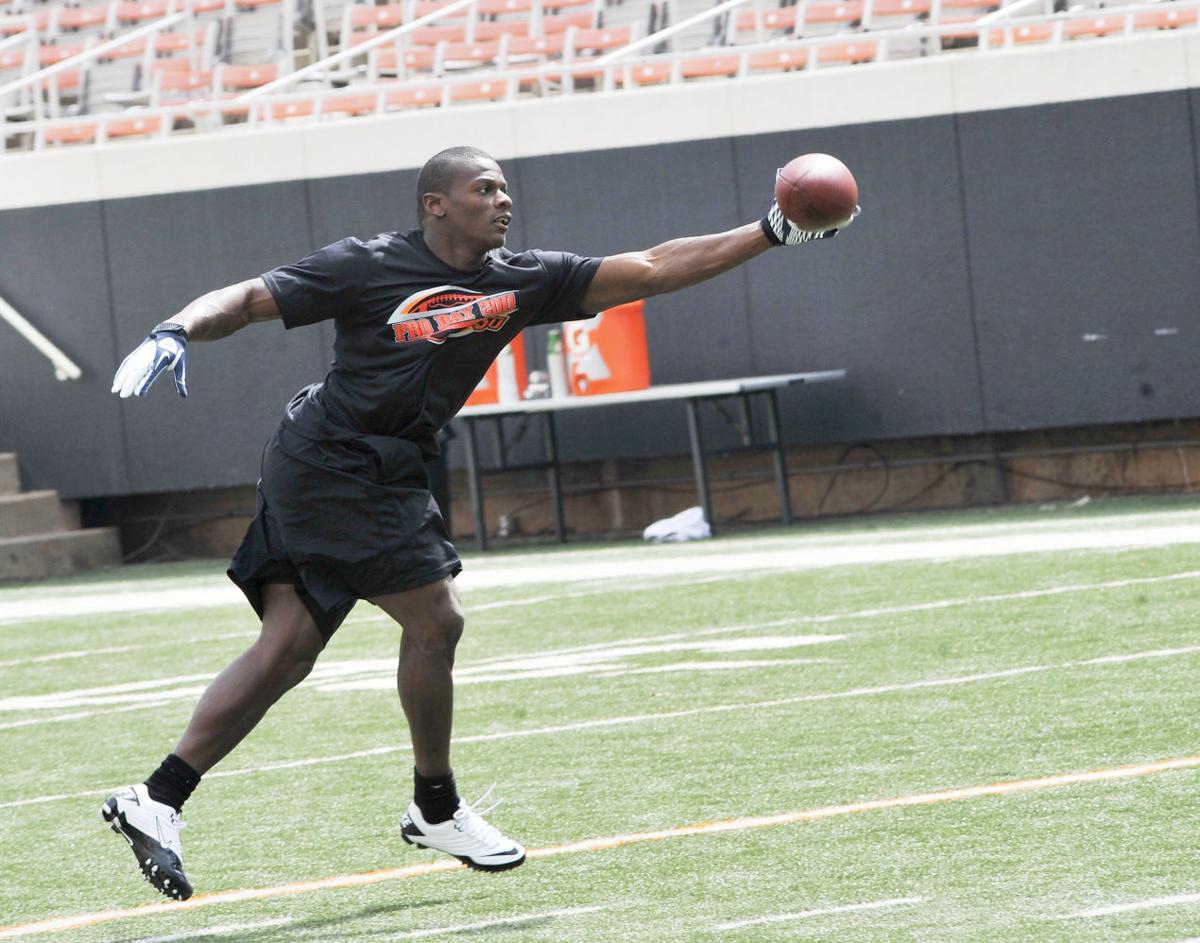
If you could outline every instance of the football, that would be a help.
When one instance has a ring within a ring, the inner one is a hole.
[[[796,228],[807,231],[824,231],[842,226],[851,218],[858,203],[858,187],[852,172],[837,158],[826,154],[812,153],[796,157],[776,172],[775,197],[784,215]]]

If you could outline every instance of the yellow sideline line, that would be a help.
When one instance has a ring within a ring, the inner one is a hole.
[[[931,805],[989,796],[1000,796],[1084,783],[1104,782],[1200,767],[1200,754],[1139,764],[1057,774],[1043,777],[894,797],[771,815],[701,823],[660,830],[596,838],[530,850],[527,857],[534,859],[602,850],[666,839],[779,826],[894,808]],[[463,869],[458,861],[442,860],[434,862],[259,888],[240,889],[197,895],[186,901],[167,901],[155,904],[60,917],[0,928],[0,940],[93,926],[113,921],[232,903],[296,895],[317,891],[345,889],[389,881]]]

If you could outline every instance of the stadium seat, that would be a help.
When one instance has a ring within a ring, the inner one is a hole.
[[[672,81],[674,73],[674,65],[670,62],[645,62],[647,63],[628,64],[614,75],[616,83],[621,85],[628,84],[639,86],[644,86],[664,84]]]
[[[65,44],[50,43],[39,46],[38,59],[39,66],[43,68],[56,64],[81,53],[88,47],[89,43]]]
[[[761,10],[757,9],[739,10],[735,18],[735,42],[761,42],[773,37],[793,34],[796,29],[800,7],[796,6],[790,6]]]
[[[381,75],[402,77],[415,73],[428,73],[432,71],[436,60],[436,47],[419,47],[397,50],[393,45],[386,45],[370,51],[368,62],[368,77],[372,80]]]
[[[740,60],[737,55],[706,55],[689,57],[682,60],[679,67],[681,77],[686,80],[717,77],[731,77],[737,75],[740,69]]]
[[[633,23],[624,26],[611,28],[575,28],[567,33],[567,57],[598,54],[628,45],[636,37]]]
[[[1194,8],[1183,10],[1160,8],[1143,13],[1134,14],[1134,27],[1139,30],[1150,29],[1174,29],[1186,26],[1195,26],[1200,18],[1200,11]],[[1170,6],[1164,3],[1163,7]]]
[[[448,25],[439,25],[419,27],[408,34],[409,41],[416,46],[436,46],[442,43],[465,43],[467,39],[467,23]]]
[[[596,6],[596,0],[542,0],[542,7],[545,12],[552,14],[558,14],[565,9],[587,6]]]
[[[873,0],[870,10],[870,17],[868,25],[872,29],[900,27],[927,18],[931,11],[932,5],[931,0]]]
[[[166,0],[123,0],[116,4],[115,19],[118,24],[129,25],[162,18],[167,15],[167,5]]]
[[[110,139],[116,139],[148,136],[160,133],[162,128],[162,119],[156,116],[148,117],[136,117],[109,119],[105,124],[105,134]]]
[[[810,47],[794,44],[786,46],[778,46],[768,50],[752,53],[747,57],[747,72],[790,71],[804,68],[809,64],[810,54]]]
[[[572,28],[591,28],[595,26],[596,16],[594,12],[581,12],[583,13],[562,14],[543,17],[542,22],[542,35],[549,36],[567,32]]]
[[[443,43],[440,48],[440,65],[443,70],[460,70],[473,69],[496,62],[499,56],[501,44],[497,39],[489,42],[461,43]]]
[[[271,118],[276,121],[285,121],[289,119],[311,117],[316,113],[317,107],[316,101],[312,99],[305,99],[282,102],[274,102],[269,107],[269,113]]]
[[[198,98],[210,98],[216,95],[215,72],[211,70],[190,71],[171,68],[156,69],[154,80],[155,92],[151,102],[156,105],[170,105]]]
[[[92,143],[97,139],[98,127],[96,121],[76,124],[56,126],[45,130],[43,136],[45,143],[52,145],[62,145]]]
[[[375,5],[363,3],[353,3],[345,7],[342,35],[349,35],[353,32],[363,30],[373,30],[382,31],[397,27],[405,21],[402,3]]]
[[[1096,15],[1085,17],[1076,17],[1069,20],[1064,24],[1063,33],[1066,38],[1074,39],[1084,37],[1100,37],[1125,32],[1125,17]]]
[[[453,103],[462,103],[505,100],[513,97],[513,84],[510,80],[500,79],[469,82],[456,82],[449,85],[449,101]]]
[[[842,30],[858,25],[861,21],[863,13],[863,0],[844,0],[844,2],[833,2],[807,3],[803,16],[803,22],[798,29],[807,34],[814,31],[812,27],[822,27],[825,32],[829,29]]]
[[[566,36],[562,33],[553,35],[531,36],[508,36],[502,41],[500,62],[502,68],[514,64],[546,61],[561,57],[565,50]]]
[[[320,101],[320,114],[325,115],[363,115],[372,113],[376,111],[380,102],[379,92],[359,93],[330,96]]]
[[[441,84],[427,84],[416,86],[409,86],[387,91],[385,95],[385,107],[392,108],[405,108],[436,107],[441,105],[445,90]]]
[[[533,23],[530,19],[506,19],[504,20],[481,20],[474,23],[474,37],[476,41],[488,41],[499,40],[505,36],[531,36]]]
[[[1008,45],[1048,42],[1054,38],[1055,24],[1051,23],[1032,23],[1015,25],[1001,29],[994,29],[988,32],[988,44],[993,47]]]
[[[79,32],[100,31],[108,28],[112,8],[108,2],[97,5],[85,7],[60,6],[55,9],[48,28],[51,34],[57,31],[75,33]]]
[[[878,54],[878,43],[873,40],[856,40],[858,41],[830,43],[817,47],[817,64],[856,64],[875,60]]]
[[[217,81],[220,88],[226,91],[237,92],[259,87],[275,80],[279,75],[280,70],[278,64],[244,65],[222,64],[218,69]]]

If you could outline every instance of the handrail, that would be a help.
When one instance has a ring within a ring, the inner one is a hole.
[[[332,55],[235,97],[233,101],[245,101],[255,99],[277,88],[291,84],[313,73],[324,72],[331,66],[361,54],[413,31],[419,27],[474,4],[478,0],[454,0],[452,2],[408,23],[400,25],[377,35],[368,40],[353,46],[346,46],[346,38],[342,38],[343,49]]]
[[[0,96],[41,82],[59,73],[96,58],[115,48],[119,48],[144,35],[156,32],[192,16],[190,9],[180,12],[170,14],[95,46],[90,47],[74,55],[0,87]]]
[[[996,10],[979,18],[978,23],[986,25],[1009,18],[1013,13],[1035,5],[1044,4],[1046,0],[1016,0],[1016,2],[1002,6]]]
[[[0,297],[0,316],[45,356],[50,360],[54,367],[56,379],[60,381],[81,379],[82,375],[81,369],[19,313],[2,297]]]
[[[589,65],[602,66],[625,56],[648,45],[654,45],[698,23],[714,18],[727,10],[746,4],[751,0],[725,0],[714,7],[700,12],[672,26],[667,27],[612,51],[593,60],[589,60]]]

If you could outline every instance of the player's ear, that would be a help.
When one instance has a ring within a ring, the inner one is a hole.
[[[439,218],[445,215],[446,210],[445,203],[445,195],[435,192],[422,194],[422,202],[426,215]]]

